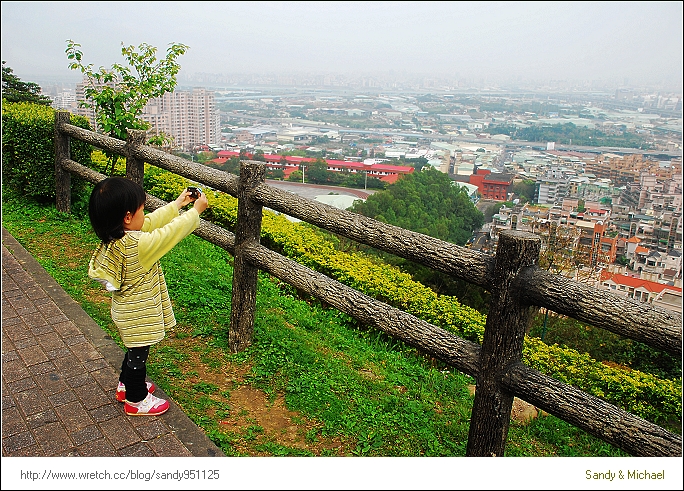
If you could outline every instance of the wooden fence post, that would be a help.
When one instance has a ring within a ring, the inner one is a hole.
[[[71,174],[62,168],[62,161],[70,159],[70,140],[69,136],[59,131],[57,126],[61,123],[70,123],[71,114],[66,111],[55,111],[55,118],[54,140],[55,156],[55,176],[56,208],[59,212],[70,213],[71,197]]]
[[[252,344],[256,303],[256,293],[258,268],[248,262],[242,252],[245,244],[252,243],[259,244],[262,219],[262,206],[250,200],[251,191],[265,180],[265,165],[252,162],[241,162],[240,177],[238,187],[238,214],[235,235],[234,262],[234,271],[232,291],[232,303],[228,341],[230,350],[235,353],[242,351]]]
[[[126,176],[143,187],[144,167],[144,161],[136,158],[132,156],[131,148],[142,147],[145,143],[146,135],[146,131],[142,130],[133,130],[129,129],[127,138],[126,147],[127,152],[126,159]]]
[[[466,456],[503,456],[507,438],[514,395],[504,391],[500,382],[508,367],[521,360],[524,337],[526,328],[532,320],[537,308],[522,305],[518,300],[518,292],[511,287],[521,269],[534,264],[538,261],[540,249],[540,239],[537,235],[525,232],[511,231],[502,231],[499,235],[492,285],[491,300],[486,323],[480,362],[480,366],[471,418]]]

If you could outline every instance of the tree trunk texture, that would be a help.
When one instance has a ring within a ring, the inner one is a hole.
[[[70,159],[70,139],[68,135],[64,134],[60,131],[60,123],[69,123],[71,115],[69,112],[61,111],[55,112],[55,131],[54,136],[55,158],[55,177],[56,207],[57,211],[65,213],[70,213],[71,205],[71,174],[62,167],[64,161]]]
[[[682,456],[682,437],[660,427],[581,390],[558,381],[521,364],[516,364],[503,376],[502,385],[510,392],[529,403],[552,414],[569,423],[635,456]]]
[[[559,275],[555,275],[535,267],[522,272],[516,286],[521,293],[524,302],[546,308],[558,313],[569,316],[586,323],[644,343],[677,356],[682,355],[682,315],[678,313],[643,302],[577,282]]]
[[[502,231],[499,236],[494,273],[494,287],[491,294],[491,301],[486,323],[479,370],[466,451],[466,456],[503,456],[506,443],[514,394],[503,389],[499,379],[509,366],[520,362],[525,332],[534,315],[536,308],[521,304],[519,300],[518,291],[512,288],[513,282],[522,268],[532,265],[538,260],[540,248],[540,237],[530,233],[511,231]]]
[[[259,245],[262,217],[262,206],[251,199],[251,191],[265,179],[265,166],[247,162],[241,164],[238,194],[238,218],[235,235],[235,251],[231,314],[228,340],[230,349],[234,352],[241,352],[252,343],[254,318],[256,305],[256,293],[258,268],[249,262],[242,251],[251,244]]]
[[[140,148],[145,144],[146,134],[145,130],[129,130],[126,145],[126,176],[130,179],[137,183],[142,187],[143,186],[144,168],[144,161],[138,158],[133,155],[133,150]]]

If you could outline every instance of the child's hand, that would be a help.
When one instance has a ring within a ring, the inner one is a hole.
[[[208,204],[208,200],[206,195],[203,191],[199,197],[194,202],[194,207],[198,212],[198,214],[200,214],[207,208]]]
[[[178,197],[175,201],[175,203],[178,209],[180,209],[190,203],[193,202],[193,198],[191,196],[191,192],[186,189],[178,196]]]

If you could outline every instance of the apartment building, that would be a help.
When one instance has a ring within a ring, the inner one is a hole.
[[[174,147],[191,150],[196,146],[207,145],[218,145],[221,141],[220,113],[216,106],[213,91],[208,91],[202,88],[195,88],[189,91],[176,91],[164,94],[162,97],[151,99],[143,110],[141,118],[151,124],[150,135],[163,133],[172,137]],[[97,126],[94,110],[90,108],[76,107],[73,113],[88,117],[97,132]],[[76,85],[76,101],[85,101],[85,93],[86,81]]]
[[[76,108],[78,107],[78,103],[76,97],[76,93],[73,91],[65,91],[60,92],[53,98],[52,107],[59,110],[67,110],[72,112],[76,112]]]
[[[142,118],[151,124],[151,130],[153,134],[163,133],[172,136],[174,147],[190,150],[201,145],[218,145],[221,141],[221,128],[220,113],[215,104],[214,92],[201,88],[194,88],[188,91],[176,91],[165,94],[161,97],[150,100],[143,111]]]

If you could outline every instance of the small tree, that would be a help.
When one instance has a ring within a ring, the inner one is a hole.
[[[50,106],[52,102],[50,98],[41,94],[41,87],[35,83],[31,82],[23,82],[17,76],[13,74],[13,70],[9,67],[5,67],[6,61],[2,61],[2,98],[9,102],[27,102]]]
[[[101,67],[95,72],[92,64],[84,65],[82,61],[83,55],[80,49],[81,45],[67,39],[67,48],[65,52],[70,61],[69,68],[73,70],[79,69],[86,78],[85,96],[87,100],[81,102],[81,106],[91,108],[95,111],[97,127],[104,133],[115,138],[125,140],[129,129],[149,130],[149,123],[140,118],[144,108],[151,99],[173,91],[177,83],[176,76],[181,67],[176,60],[190,48],[186,45],[175,43],[169,45],[165,58],[158,61],[156,57],[157,48],[144,43],[140,44],[138,48],[122,45],[121,53],[126,59],[129,66],[113,64],[111,70]],[[165,137],[157,135],[153,143],[160,144]],[[109,156],[113,171],[113,156]]]

